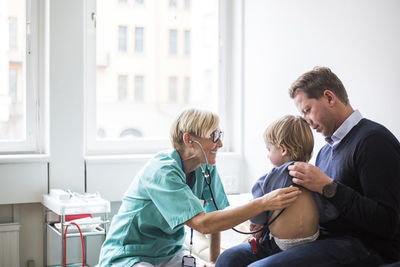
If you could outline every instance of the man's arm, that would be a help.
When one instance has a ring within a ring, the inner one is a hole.
[[[362,192],[358,192],[352,188],[343,184],[338,183],[336,195],[328,200],[340,211],[342,217],[364,231],[376,234],[382,237],[390,238],[398,232],[399,228],[400,194],[400,158],[399,147],[393,143],[393,139],[373,136],[369,136],[361,144],[354,160],[355,168],[355,172],[360,182]],[[312,165],[298,162],[289,167],[290,173],[293,177],[293,182],[321,194],[323,186],[333,181],[318,168]]]

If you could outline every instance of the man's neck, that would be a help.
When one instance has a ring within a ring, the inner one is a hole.
[[[354,111],[354,110],[350,104],[344,105],[343,103],[344,107],[341,110],[339,114],[338,113],[338,118],[336,127],[335,132],[343,123]]]

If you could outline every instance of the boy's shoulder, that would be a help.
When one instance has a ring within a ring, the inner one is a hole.
[[[290,161],[272,169],[270,172],[266,174],[263,188],[269,188],[266,190],[272,190],[289,186],[292,184],[292,178],[289,174],[288,166],[292,165],[295,161]]]

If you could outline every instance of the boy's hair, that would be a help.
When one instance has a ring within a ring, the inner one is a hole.
[[[318,99],[322,97],[325,90],[330,90],[337,96],[340,101],[346,105],[349,104],[348,96],[344,86],[340,79],[327,67],[315,67],[314,69],[303,74],[292,84],[289,90],[289,94],[291,98],[294,98],[299,91],[303,91],[308,98]]]
[[[192,108],[191,109],[187,109],[181,112],[179,116],[175,119],[171,126],[170,131],[170,136],[171,142],[173,146],[176,150],[183,148],[183,134],[188,133],[198,137],[210,137],[213,131],[218,128],[219,124],[219,117],[215,113],[208,111]]]
[[[265,143],[267,143],[278,146],[283,145],[287,148],[291,160],[296,161],[301,161],[308,162],[311,158],[314,145],[314,140],[312,132],[310,127],[306,121],[300,116],[287,115],[275,121],[267,127],[264,133],[264,137]]]

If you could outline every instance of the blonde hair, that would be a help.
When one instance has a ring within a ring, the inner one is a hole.
[[[188,133],[194,135],[198,137],[209,137],[215,129],[217,129],[219,125],[219,117],[215,113],[208,111],[193,108],[182,111],[180,114],[174,121],[171,126],[170,133],[170,137],[172,145],[175,149],[179,149],[183,148],[183,134]]]
[[[314,145],[314,140],[312,132],[310,127],[306,121],[300,116],[287,115],[275,121],[267,127],[264,133],[264,138],[265,142],[276,146],[285,145],[288,151],[291,160],[296,161],[301,161],[308,162],[311,158]]]

